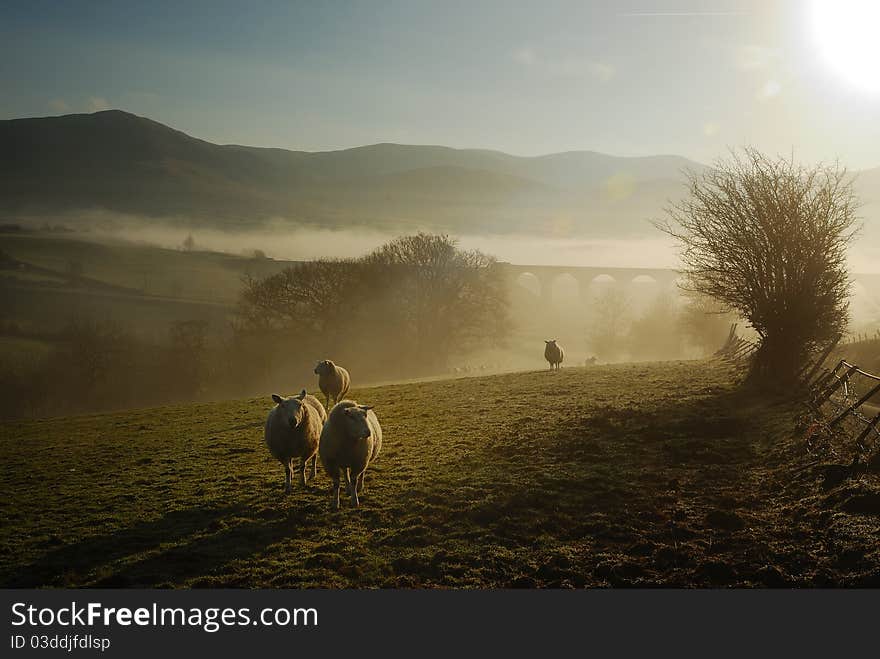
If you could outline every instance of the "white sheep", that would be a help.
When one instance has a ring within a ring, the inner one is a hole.
[[[285,493],[291,492],[292,462],[295,457],[301,458],[301,464],[299,468],[301,485],[306,486],[306,471],[309,460],[313,459],[312,466],[313,480],[317,474],[318,448],[322,427],[327,418],[326,410],[319,400],[303,389],[298,396],[284,397],[272,393],[272,398],[276,405],[269,413],[265,427],[265,442],[272,456],[280,461],[285,471]]]
[[[336,404],[346,395],[350,387],[350,377],[349,373],[346,369],[336,365],[332,360],[323,360],[318,362],[313,372],[319,376],[318,384],[320,389],[326,398],[326,404],[328,411],[330,408],[330,402],[331,396]]]
[[[322,464],[332,480],[332,506],[335,511],[339,509],[340,471],[343,473],[352,506],[356,508],[359,504],[358,493],[364,491],[365,472],[370,462],[378,456],[382,446],[382,429],[371,406],[360,405],[350,400],[343,400],[333,407],[321,433],[319,453]]]
[[[552,340],[545,340],[545,346],[544,357],[549,362],[551,371],[554,368],[559,369],[564,358],[564,351],[562,346],[558,345],[556,339]]]

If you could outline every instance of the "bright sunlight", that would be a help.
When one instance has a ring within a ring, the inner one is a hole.
[[[870,93],[880,93],[880,3],[876,0],[815,0],[812,9],[812,24],[823,55],[831,67],[850,84]]]

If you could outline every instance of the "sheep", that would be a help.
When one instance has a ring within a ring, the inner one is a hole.
[[[326,398],[326,404],[328,411],[330,408],[330,399],[333,398],[335,403],[338,403],[348,392],[350,385],[350,377],[349,373],[346,369],[336,365],[330,360],[323,360],[318,362],[313,372],[319,376],[318,384],[320,389]]]
[[[292,460],[297,457],[301,457],[301,464],[299,468],[301,485],[306,486],[306,471],[309,460],[313,459],[312,466],[313,480],[317,477],[318,445],[323,424],[327,419],[327,412],[319,400],[303,389],[298,396],[284,397],[272,393],[272,400],[277,404],[269,413],[265,427],[265,442],[272,456],[280,461],[285,471],[285,493],[291,493]]]
[[[545,340],[545,346],[544,357],[549,362],[551,371],[554,368],[559,369],[564,358],[564,351],[562,346],[558,345],[556,339],[551,340]]]
[[[338,510],[340,503],[340,470],[342,470],[352,506],[356,508],[359,504],[358,493],[364,490],[365,471],[372,460],[376,459],[381,449],[382,441],[382,430],[372,406],[360,405],[351,400],[343,400],[333,407],[321,433],[319,453],[322,464],[332,480],[331,497],[332,510]]]

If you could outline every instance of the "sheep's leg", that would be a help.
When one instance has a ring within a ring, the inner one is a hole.
[[[357,477],[352,479],[350,469],[345,469],[346,482],[351,499],[351,505],[354,507],[358,507],[359,503],[357,492]]]
[[[301,464],[298,470],[299,471],[301,487],[306,487],[306,471],[309,458],[307,457],[301,457]]]
[[[333,510],[338,510],[340,506],[340,478],[338,469],[334,469],[331,478],[332,478],[331,493],[331,506]]]
[[[291,466],[290,461],[288,461],[282,464],[285,471],[285,483],[284,490],[286,494],[291,493],[291,486],[292,470]]]
[[[365,486],[365,475],[366,471],[362,471],[357,477],[357,493],[363,493]]]
[[[313,481],[316,480],[317,476],[317,472],[318,454],[316,453],[313,457],[313,461],[312,465],[313,467],[312,472],[312,477]]]

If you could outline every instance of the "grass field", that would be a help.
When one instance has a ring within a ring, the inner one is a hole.
[[[266,398],[1,425],[0,584],[8,586],[457,587],[712,586],[880,585],[880,503],[876,475],[833,479],[835,466],[815,463],[794,431],[797,409],[786,403],[765,400],[736,388],[732,372],[700,361],[577,368],[356,389],[352,397],[374,405],[385,430],[383,453],[369,471],[361,508],[329,511],[329,478],[319,470],[317,484],[284,497],[281,465],[270,459],[262,441],[262,423],[272,403]]]
[[[227,303],[235,302],[241,286],[241,278],[246,275],[260,276],[281,270],[286,263],[269,260],[259,260],[212,252],[186,252],[143,244],[104,240],[94,236],[59,236],[38,232],[0,233],[0,250],[20,261],[63,274],[71,262],[81,264],[83,276],[112,285],[143,292],[148,295]]]

